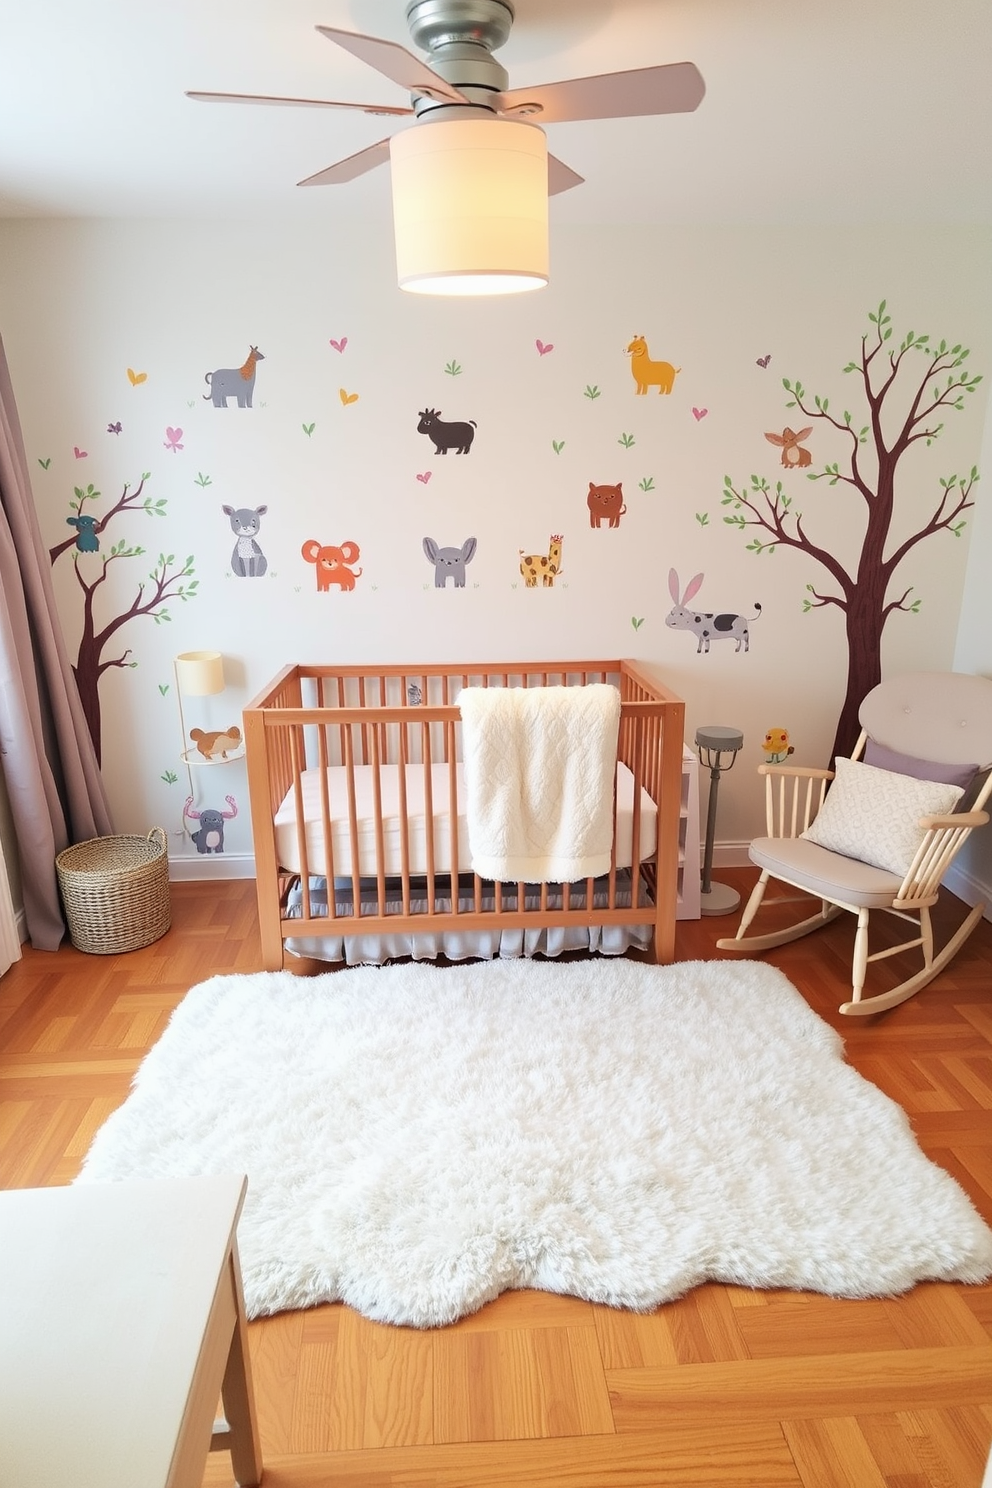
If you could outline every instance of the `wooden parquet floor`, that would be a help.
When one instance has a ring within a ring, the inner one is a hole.
[[[268,1488],[503,1488],[653,1488],[657,1485],[753,1488],[979,1488],[992,1436],[992,1288],[926,1283],[901,1298],[858,1301],[708,1284],[646,1316],[539,1293],[511,1292],[453,1327],[424,1332],[371,1323],[341,1304],[285,1314],[249,1325],[252,1361]],[[153,947],[121,957],[89,957],[67,946],[55,955],[30,951],[0,982],[0,1188],[65,1184],[74,1177],[95,1131],[126,1095],[131,1075],[189,986],[212,974],[259,969],[252,882],[173,885],[173,929]],[[813,937],[769,953],[822,1017],[843,1032],[851,1064],[904,1106],[926,1153],[956,1178],[992,1223],[992,924],[985,921],[941,979],[904,1006],[867,1020],[840,1019],[854,928],[840,921]],[[734,920],[714,919],[679,926],[679,958],[707,958]],[[208,1464],[204,1485],[231,1484],[229,1459],[220,1452]],[[964,908],[949,895],[940,910],[940,924],[956,923]],[[719,878],[747,888],[750,870],[723,870]],[[883,975],[906,975],[892,958]]]

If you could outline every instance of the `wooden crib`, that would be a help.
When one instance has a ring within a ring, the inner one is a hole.
[[[649,949],[661,964],[673,960],[685,703],[646,675],[636,663],[623,660],[415,666],[286,666],[243,712],[263,963],[271,971],[284,966],[285,943],[304,932],[310,938],[437,931],[560,926],[649,925]],[[458,695],[463,687],[588,685],[599,681],[617,685],[621,699],[613,848],[608,876],[574,885],[488,884],[471,872],[465,818]],[[320,880],[328,887],[317,905],[308,887]]]

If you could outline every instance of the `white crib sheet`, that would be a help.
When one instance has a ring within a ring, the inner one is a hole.
[[[330,766],[327,771],[329,808],[332,824],[333,876],[341,878],[353,873],[346,766]],[[383,872],[391,876],[402,873],[399,765],[379,767],[384,854]],[[372,766],[354,767],[359,873],[372,876],[378,871]],[[428,867],[423,764],[406,765],[409,868],[412,874],[425,874]],[[452,872],[449,766],[436,763],[430,768],[433,820],[434,870],[439,873]],[[309,870],[311,874],[325,874],[319,768],[302,773],[303,807]],[[632,858],[634,779],[627,765],[617,762],[617,867],[630,867]],[[274,817],[277,858],[281,867],[289,872],[303,872],[297,838],[295,789],[290,789]],[[657,807],[642,786],[639,855],[642,862],[653,857],[657,844]],[[462,764],[457,765],[457,803],[458,872],[472,871],[467,822],[463,812],[466,793]]]

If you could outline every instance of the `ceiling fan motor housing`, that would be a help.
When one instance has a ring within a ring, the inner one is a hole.
[[[504,91],[508,85],[508,74],[491,54],[508,39],[514,16],[512,5],[506,0],[411,0],[405,14],[414,45],[430,53],[430,66],[442,78],[460,91],[476,106],[492,108],[491,96]],[[413,101],[418,116],[436,107],[439,101],[426,96],[416,96]]]

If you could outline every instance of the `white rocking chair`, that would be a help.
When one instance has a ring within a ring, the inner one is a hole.
[[[749,856],[762,872],[742,915],[736,937],[716,942],[721,951],[761,952],[807,935],[847,910],[857,917],[850,1001],[840,1006],[840,1013],[868,1015],[896,1006],[924,987],[950,962],[982,917],[986,904],[978,903],[940,951],[935,954],[930,917],[942,877],[972,831],[990,820],[983,807],[992,792],[992,681],[979,676],[951,673],[913,673],[883,681],[867,695],[858,713],[862,731],[850,760],[837,758],[835,771],[783,764],[758,766],[766,782],[767,836],[752,841]],[[768,905],[801,901],[808,893],[822,900],[819,912],[785,929],[757,936],[746,935],[772,878],[806,893],[766,900]],[[923,968],[890,990],[863,997],[867,964],[915,947],[922,948]],[[910,922],[919,934],[900,944],[868,954],[868,929],[871,910],[879,909]]]

